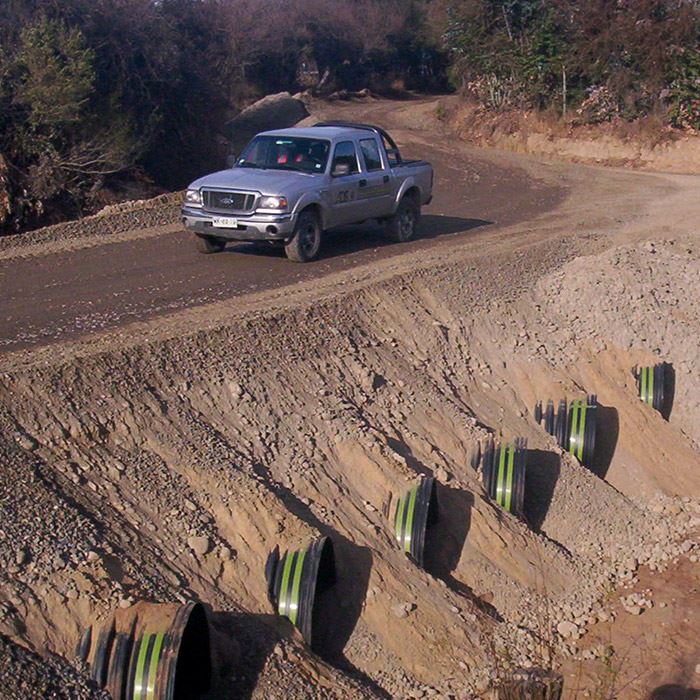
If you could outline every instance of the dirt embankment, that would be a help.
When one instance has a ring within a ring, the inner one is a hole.
[[[526,251],[506,251],[486,268],[483,257],[458,256],[446,265],[398,277],[319,302],[254,315],[200,330],[119,347],[102,344],[73,359],[6,366],[2,381],[3,604],[2,632],[28,645],[69,656],[82,626],[135,599],[175,600],[197,595],[230,620],[226,633],[246,640],[247,653],[215,697],[236,689],[262,698],[288,684],[287,697],[307,697],[307,685],[295,686],[292,678],[313,678],[319,697],[405,697],[411,692],[465,698],[486,684],[506,658],[518,665],[540,664],[551,647],[566,655],[579,653],[578,639],[588,625],[608,614],[600,599],[614,584],[633,581],[641,564],[659,568],[697,547],[686,535],[700,523],[700,475],[697,349],[687,347],[700,328],[688,286],[700,259],[696,240],[627,246],[584,259],[542,243]],[[295,548],[319,533],[335,538],[339,581],[323,665],[292,641],[270,656],[277,635],[291,633],[284,623],[271,621],[262,569],[272,547]],[[526,522],[519,521],[489,502],[469,459],[477,443],[490,434],[529,438],[530,466]],[[537,398],[583,395],[597,392],[605,409],[599,428],[602,450],[594,474],[558,448],[533,421],[531,408]],[[397,499],[421,473],[437,476],[442,518],[431,544],[427,573],[413,566],[395,546],[389,516]],[[630,372],[635,363],[652,363],[660,353],[677,368],[676,406],[669,424],[637,398]],[[527,274],[541,278],[531,291],[521,287]],[[645,276],[650,264],[656,269],[653,289]]]
[[[573,122],[554,121],[532,112],[517,112],[493,113],[454,97],[442,99],[437,113],[468,143],[547,158],[564,159],[572,162],[650,170],[659,172],[700,174],[700,136],[695,132],[684,133],[654,125],[577,125]]]

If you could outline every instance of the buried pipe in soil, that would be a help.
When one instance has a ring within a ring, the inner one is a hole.
[[[554,403],[550,398],[544,411],[542,407],[542,402],[538,402],[535,407],[535,420],[539,423],[544,422],[545,430],[551,435],[555,437],[560,447],[575,456],[581,464],[590,467],[593,463],[595,451],[598,411],[598,403],[596,395],[589,395],[586,400],[578,399],[573,401],[569,404],[566,400],[560,400],[556,412],[554,408]]]
[[[91,678],[116,700],[184,700],[198,697],[210,688],[212,671],[209,626],[204,606],[194,601],[183,605],[139,603],[125,610],[119,610],[103,624],[90,626],[81,637],[76,653],[77,657],[89,665]]]
[[[643,402],[651,406],[660,413],[667,421],[670,416],[675,388],[675,371],[669,363],[664,362],[653,366],[637,367],[632,371],[637,383],[638,395]]]
[[[336,583],[336,571],[334,550],[332,540],[328,537],[320,537],[312,542],[306,550],[288,551],[280,557],[279,545],[269,555],[264,569],[268,585],[268,596],[278,614],[289,619],[300,631],[304,639],[310,647],[314,649],[314,609],[318,597]]]
[[[426,530],[438,520],[438,507],[435,482],[434,477],[424,477],[398,501],[394,519],[394,528],[397,541],[401,549],[415,561],[418,566],[423,568]]]
[[[525,438],[518,438],[511,444],[504,444],[496,442],[491,437],[487,442],[482,452],[479,445],[479,450],[472,460],[472,464],[476,467],[480,466],[481,470],[483,483],[489,497],[505,510],[517,516],[522,517],[524,513],[524,503],[527,462],[527,442]]]

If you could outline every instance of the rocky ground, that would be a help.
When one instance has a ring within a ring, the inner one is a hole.
[[[687,578],[697,575],[700,510],[698,283],[697,185],[692,178],[637,176],[571,167],[561,171],[570,194],[557,209],[523,225],[499,231],[477,248],[467,238],[289,287],[191,309],[88,338],[5,355],[0,380],[0,634],[26,684],[39,669],[32,654],[51,652],[70,660],[82,628],[137,600],[205,600],[222,638],[241,648],[240,659],[220,668],[211,697],[298,698],[475,698],[514,668],[550,665],[566,671],[565,697],[594,697],[610,648],[595,631],[617,619],[644,621],[661,609],[677,568]],[[272,615],[263,571],[268,551],[300,547],[322,533],[335,541],[338,579],[333,604],[325,607],[326,635],[320,657],[309,653],[288,624]],[[489,501],[471,462],[472,452],[489,436],[529,439],[526,517],[518,520]],[[536,400],[597,394],[602,405],[596,465],[585,469],[536,424],[532,414]],[[424,473],[437,477],[441,518],[428,539],[425,571],[416,567],[395,547],[391,517],[397,500]],[[668,423],[637,398],[632,368],[664,359],[676,369],[675,403]],[[638,699],[674,681],[651,655],[614,697]],[[88,687],[65,663],[54,657],[41,670],[47,688],[57,688]],[[677,619],[683,657],[691,659],[700,621],[691,615]],[[697,605],[697,597],[688,593],[683,605]],[[407,120],[420,117],[406,104]]]

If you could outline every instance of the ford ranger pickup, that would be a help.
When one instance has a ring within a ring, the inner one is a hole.
[[[382,222],[387,233],[394,241],[407,241],[415,235],[422,207],[432,200],[433,170],[428,162],[403,159],[393,139],[380,127],[342,122],[323,122],[311,127],[266,131],[255,136],[230,168],[199,178],[187,188],[182,209],[182,222],[195,235],[198,249],[206,254],[221,251],[228,241],[264,241],[283,246],[289,259],[298,262],[312,261],[319,253],[323,231],[370,220]]]

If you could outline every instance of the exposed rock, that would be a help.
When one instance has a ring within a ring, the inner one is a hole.
[[[211,540],[206,536],[190,536],[187,540],[187,544],[197,555],[202,556],[206,554],[211,549]]]

